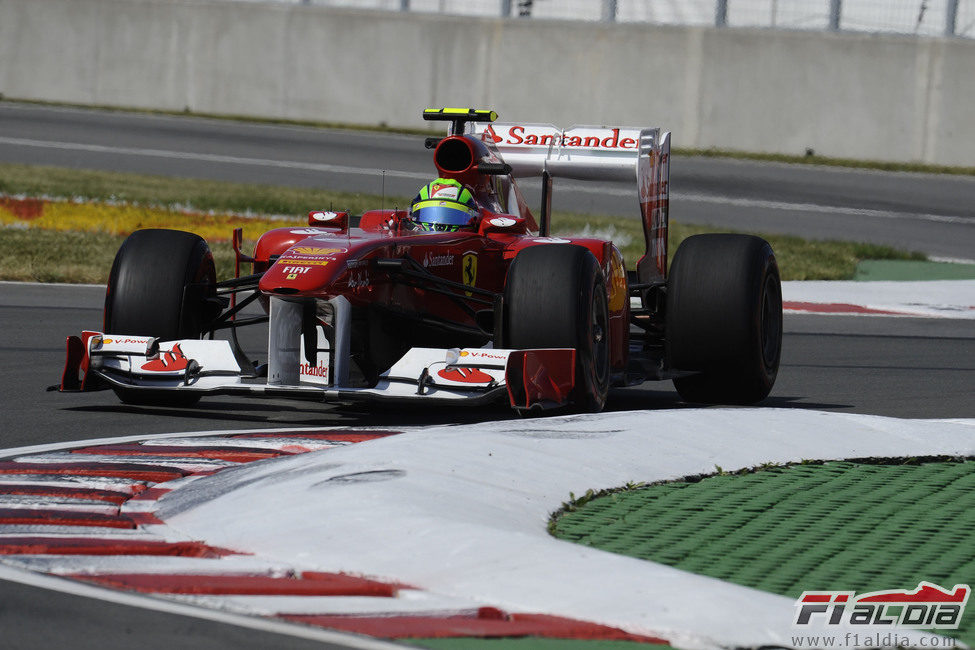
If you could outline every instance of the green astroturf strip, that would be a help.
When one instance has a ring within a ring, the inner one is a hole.
[[[630,650],[640,650],[648,648],[655,650],[668,650],[671,646],[654,644],[646,644],[628,641],[551,639],[534,637],[488,639],[478,638],[397,639],[398,642],[436,650]]]
[[[854,279],[858,281],[905,281],[948,280],[962,280],[975,279],[975,264],[951,263],[911,260],[862,260],[857,264]]]
[[[975,585],[975,461],[971,459],[901,465],[845,462],[774,467],[743,474],[719,475],[692,482],[674,482],[604,495],[558,516],[553,527],[556,537],[795,598],[805,590],[854,590],[859,593],[891,589],[914,589],[922,579],[948,588],[963,583]],[[958,631],[941,631],[975,647],[975,603],[970,602]]]

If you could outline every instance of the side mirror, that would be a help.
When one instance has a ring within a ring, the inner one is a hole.
[[[525,234],[527,231],[527,220],[512,215],[490,214],[483,217],[480,222],[479,229],[479,234],[483,235],[493,232],[501,232],[513,234]]]
[[[335,228],[343,232],[348,231],[349,217],[349,213],[346,211],[339,212],[329,211],[313,211],[308,213],[308,222],[310,226],[314,226],[331,228]]]

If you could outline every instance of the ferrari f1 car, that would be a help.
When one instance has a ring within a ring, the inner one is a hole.
[[[468,188],[479,206],[467,228],[455,232],[419,231],[408,209],[369,210],[356,219],[346,212],[313,211],[306,226],[277,228],[262,235],[251,255],[241,250],[241,230],[233,232],[238,267],[234,277],[218,281],[208,246],[199,236],[175,230],[137,230],[117,252],[107,289],[103,330],[69,338],[61,390],[113,389],[125,403],[191,404],[202,396],[224,394],[345,401],[363,398],[477,404],[501,399],[520,411],[552,408],[597,411],[604,407],[609,389],[671,378],[684,400],[702,403],[754,403],[767,397],[778,371],[782,333],[781,288],[775,256],[767,242],[754,236],[723,234],[693,236],[680,245],[667,272],[670,133],[657,128],[577,127],[563,130],[550,125],[497,123],[494,112],[469,109],[427,109],[423,118],[449,122],[447,137],[426,139],[438,175]],[[647,251],[628,273],[621,252],[610,240],[550,236],[552,181],[555,177],[588,180],[631,180],[636,182]],[[239,328],[267,322],[267,359],[253,362],[238,341]],[[527,177],[541,178],[542,204],[536,221],[515,181]],[[241,310],[257,301],[266,315],[246,316]]]

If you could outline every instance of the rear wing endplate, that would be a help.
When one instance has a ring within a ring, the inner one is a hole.
[[[660,282],[666,279],[669,196],[670,131],[652,128],[574,126],[565,130],[549,124],[528,124],[471,122],[466,125],[467,130],[499,153],[504,162],[512,167],[512,177],[542,177],[542,199],[540,234],[549,235],[552,181],[555,177],[582,180],[607,181],[636,181],[647,250],[636,266],[640,283]]]

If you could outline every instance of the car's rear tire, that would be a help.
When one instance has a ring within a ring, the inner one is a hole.
[[[780,361],[782,330],[782,297],[778,267],[770,245],[760,237],[730,234],[708,234],[689,237],[680,246],[674,257],[667,287],[666,318],[666,352],[670,367],[677,370],[699,371],[695,374],[675,379],[673,384],[685,401],[715,404],[752,404],[767,398],[776,378]]]
[[[201,337],[205,327],[214,316],[214,308],[208,300],[215,295],[215,272],[212,254],[205,241],[195,234],[176,230],[146,229],[133,232],[122,244],[113,262],[107,290],[104,317],[104,331],[108,333],[159,337],[162,341]],[[115,389],[116,394],[125,403],[188,406],[199,400],[199,395],[173,392]]]
[[[575,389],[570,398],[572,410],[598,412],[605,404],[610,382],[608,308],[605,283],[599,263],[589,250],[580,246],[564,244],[531,246],[519,252],[509,268],[504,295],[503,346],[513,349],[548,348],[573,348],[577,349]]]

